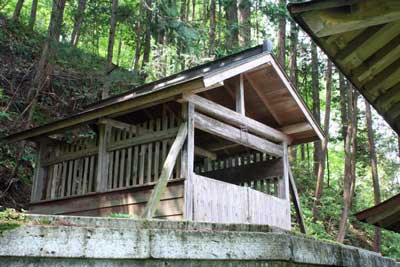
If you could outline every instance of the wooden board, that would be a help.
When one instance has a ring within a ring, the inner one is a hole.
[[[91,214],[100,214],[104,215],[108,212],[113,212],[123,207],[131,211],[135,211],[135,215],[140,215],[139,211],[142,212],[150,196],[154,185],[132,188],[100,193],[94,193],[83,196],[79,196],[56,200],[36,202],[30,205],[29,212],[41,214],[72,214],[76,215]],[[161,198],[161,204],[154,216],[162,216],[183,214],[184,181],[182,180],[170,181],[166,189]],[[176,206],[175,204],[180,204]]]

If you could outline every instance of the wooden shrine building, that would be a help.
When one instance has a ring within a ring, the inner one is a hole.
[[[139,87],[120,95],[101,101],[70,117],[8,136],[1,141],[8,143],[23,140],[29,140],[38,143],[38,154],[34,176],[30,209],[32,213],[104,216],[113,213],[127,213],[149,218],[159,218],[213,222],[267,224],[287,229],[291,229],[289,187],[297,195],[288,160],[288,146],[323,139],[323,133],[298,93],[272,55],[261,45]]]

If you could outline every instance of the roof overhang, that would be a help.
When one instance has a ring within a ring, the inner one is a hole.
[[[259,77],[260,82],[258,85],[261,92],[258,97],[269,98],[272,102],[269,108],[282,117],[285,112],[292,112],[285,115],[290,118],[285,122],[277,125],[284,130],[291,131],[295,124],[297,132],[289,133],[299,143],[319,139],[323,139],[324,135],[322,130],[311,114],[298,92],[290,82],[284,71],[271,54],[259,47],[249,49],[228,57],[193,68],[176,75],[171,76],[99,102],[70,117],[8,136],[1,140],[2,143],[9,143],[24,140],[32,140],[43,135],[49,135],[85,124],[92,123],[103,117],[115,117],[167,101],[177,100],[183,94],[191,92],[199,92],[223,86],[225,81],[245,72],[250,77]],[[299,132],[298,125],[302,123],[310,127]],[[283,103],[288,103],[292,109],[288,110]],[[257,105],[252,105],[254,110],[260,109]],[[274,79],[267,83],[265,79]],[[258,100],[253,97],[253,101]]]
[[[396,132],[400,134],[400,0],[314,0],[301,3],[292,3],[288,5],[289,11],[294,19],[311,37],[343,73],[384,118]]]
[[[400,194],[399,194],[377,205],[356,214],[357,219],[359,220],[373,225],[400,233]]]

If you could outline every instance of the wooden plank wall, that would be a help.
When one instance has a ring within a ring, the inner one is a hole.
[[[122,213],[140,216],[142,213],[154,187],[154,183],[143,186],[105,192],[99,193],[95,193],[63,199],[43,201],[30,204],[30,212],[40,214],[74,215],[89,216],[107,216],[113,213]],[[156,211],[155,218],[163,218],[171,220],[183,219],[184,191],[184,179],[178,179],[169,182],[167,188],[161,198],[160,205]]]
[[[195,173],[200,174],[200,175],[209,172],[220,170],[222,170],[233,167],[250,165],[255,163],[272,161],[278,158],[272,156],[265,153],[254,152],[244,154],[231,156],[215,160],[206,159],[202,162],[196,162],[195,167]],[[280,174],[279,176],[265,177],[252,176],[246,177],[240,177],[241,182],[237,184],[239,185],[250,188],[278,197],[279,195],[279,183],[282,178]]]
[[[245,223],[266,224],[279,227],[287,230],[291,230],[290,209],[290,202],[287,200],[268,195],[248,187],[244,187],[223,182],[194,174],[193,181],[193,215],[194,221],[198,221],[224,223]]]
[[[175,137],[181,120],[173,111],[164,106],[162,117],[150,119],[136,126],[137,132],[112,127],[110,141],[107,145],[107,153],[109,154],[107,184],[107,190],[114,190],[150,184],[158,181],[163,163]],[[84,195],[91,192],[97,192],[96,179],[98,144],[94,138],[81,138],[71,144],[61,143],[51,148],[51,152],[43,163],[49,170],[44,178],[45,188],[39,200],[57,199],[66,197]],[[170,179],[176,179],[181,178],[180,155]]]

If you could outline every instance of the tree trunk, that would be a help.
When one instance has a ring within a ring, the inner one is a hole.
[[[290,37],[290,77],[291,81],[296,88],[297,88],[298,73],[297,72],[297,56],[298,34],[298,29],[296,23],[292,22],[291,24]],[[297,150],[296,146],[290,146],[289,150],[290,150],[289,157],[290,162],[294,163],[296,162],[296,158]]]
[[[311,50],[312,77],[312,94],[313,102],[312,109],[313,115],[318,124],[320,124],[321,119],[320,118],[320,109],[319,86],[318,62],[318,60],[317,48],[315,44],[315,43],[312,43]],[[318,173],[318,166],[321,159],[321,142],[319,141],[315,141],[314,144],[314,176],[317,177]]]
[[[38,0],[34,0],[32,1],[31,10],[29,23],[29,27],[32,31],[33,29],[35,24],[37,12]]]
[[[86,0],[79,0],[78,8],[76,13],[74,17],[74,24],[70,42],[71,45],[76,47],[78,43],[79,39],[81,26],[84,18],[84,14],[86,6]]]
[[[240,26],[239,29],[239,44],[241,47],[248,46],[250,45],[251,35],[251,26],[250,22],[251,8],[251,2],[248,0],[239,0],[239,6],[238,11],[239,9],[239,14],[238,21]]]
[[[332,62],[328,59],[327,63],[326,78],[326,99],[325,112],[324,125],[325,137],[322,143],[321,158],[318,165],[317,182],[315,193],[315,199],[313,205],[313,222],[316,222],[319,216],[319,211],[320,199],[322,195],[323,188],[325,167],[326,159],[327,148],[329,139],[330,115],[331,107],[331,98],[332,76]]]
[[[141,35],[142,37],[142,26],[141,21],[139,18],[136,23],[135,32],[135,52],[132,66],[133,70],[138,71],[142,45],[142,41]],[[139,1],[139,14],[142,14],[143,12],[143,1]]]
[[[226,17],[227,25],[226,33],[227,35],[225,39],[226,43],[225,44],[227,49],[229,50],[233,48],[238,46],[238,29],[237,24],[238,26],[237,7],[237,0],[229,0],[225,2],[225,13]]]
[[[195,21],[195,13],[196,15],[195,11],[196,5],[196,0],[193,0],[192,3],[192,21]]]
[[[119,66],[120,62],[121,51],[122,47],[122,38],[119,38],[119,41],[117,53],[117,58],[116,65]]]
[[[45,42],[43,47],[41,56],[37,65],[35,75],[32,81],[32,88],[28,94],[30,101],[26,109],[28,114],[27,118],[24,124],[23,128],[28,128],[31,122],[35,108],[36,108],[37,99],[40,94],[41,90],[43,89],[48,76],[50,76],[52,69],[51,62],[55,55],[57,45],[59,41],[65,6],[65,0],[53,0],[51,16],[49,25],[48,30],[48,34]]]
[[[150,55],[151,35],[151,28],[152,15],[151,10],[148,9],[149,6],[150,8],[152,4],[151,0],[145,0],[146,2],[147,7],[146,10],[146,28],[144,42],[144,47],[142,65],[142,69],[146,66],[149,61]]]
[[[24,0],[18,0],[14,11],[12,19],[15,21],[18,21],[23,6]]]
[[[286,38],[286,20],[285,16],[279,16],[278,23],[278,60],[282,66],[284,69],[285,67],[285,52]],[[279,0],[279,5],[281,6],[282,10],[286,9],[286,0]]]
[[[209,41],[210,47],[209,51],[209,55],[213,55],[215,50],[215,40],[216,22],[216,0],[211,0],[210,7],[210,22]]]
[[[105,69],[105,76],[104,76],[106,80],[103,86],[101,98],[104,99],[108,97],[109,95],[109,79],[107,79],[112,70],[113,66],[113,52],[115,39],[115,35],[117,22],[117,18],[118,0],[112,0],[111,15],[110,22],[110,26],[108,42],[107,55],[107,65]]]
[[[350,211],[355,185],[355,152],[356,154],[355,146],[357,131],[357,97],[355,91],[349,85],[348,98],[348,106],[349,118],[347,126],[346,136],[345,143],[345,167],[344,171],[343,194],[343,205],[342,212],[339,224],[339,229],[337,238],[337,242],[343,243],[346,233],[347,224],[349,211]]]
[[[343,74],[339,72],[339,82],[340,102],[340,112],[342,124],[341,133],[343,141],[345,141],[348,121],[348,107],[347,98],[346,83]]]
[[[377,167],[377,160],[375,148],[374,133],[372,125],[372,120],[370,104],[365,100],[366,114],[366,122],[367,126],[368,142],[370,155],[371,171],[373,184],[374,194],[374,201],[375,205],[379,204],[381,201],[380,188],[378,172]],[[379,227],[375,227],[375,233],[373,243],[373,248],[375,252],[380,252],[381,238],[381,231]]]

